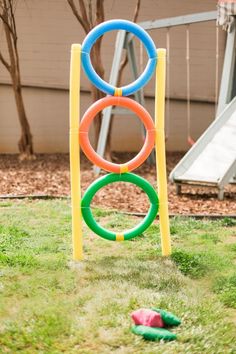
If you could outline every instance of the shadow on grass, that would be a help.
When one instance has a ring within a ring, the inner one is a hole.
[[[144,261],[140,259],[130,257],[130,258],[119,256],[104,256],[94,261],[86,261],[86,269],[88,276],[88,280],[93,282],[108,281],[113,281],[118,285],[124,283],[128,283],[141,289],[151,289],[155,291],[179,291],[184,283],[184,279],[179,272],[176,272],[176,268],[174,264],[168,260],[156,256],[154,260],[148,260]]]

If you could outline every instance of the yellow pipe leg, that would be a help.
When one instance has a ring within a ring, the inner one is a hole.
[[[82,227],[81,202],[80,169],[80,156],[79,133],[80,105],[80,80],[81,58],[81,44],[73,44],[71,50],[70,79],[70,169],[71,191],[72,222],[72,236],[73,254],[73,258],[75,261],[82,260],[83,256],[82,233]]]
[[[165,96],[166,54],[166,49],[158,49],[157,52],[158,57],[158,61],[156,71],[155,99],[155,117],[156,139],[155,143],[156,155],[157,180],[158,192],[160,203],[159,211],[160,223],[161,242],[162,248],[162,255],[167,256],[171,254],[171,245],[170,234],[169,221],[168,204],[167,183],[166,166],[165,143],[164,125],[165,109]]]

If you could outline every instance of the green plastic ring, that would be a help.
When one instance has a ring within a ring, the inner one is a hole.
[[[151,224],[155,218],[159,208],[159,200],[156,192],[149,182],[139,176],[132,173],[126,173],[120,174],[110,173],[98,179],[91,184],[86,191],[83,197],[81,204],[82,214],[85,221],[88,226],[93,232],[102,237],[108,240],[115,241],[129,240],[143,233]],[[150,201],[150,206],[147,214],[143,220],[138,225],[131,229],[121,234],[117,234],[104,228],[98,224],[95,220],[91,211],[90,205],[93,198],[97,191],[103,187],[111,183],[120,181],[133,183],[145,191]]]

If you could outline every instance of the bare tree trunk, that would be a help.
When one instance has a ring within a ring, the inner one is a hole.
[[[0,20],[2,21],[6,39],[10,61],[9,64],[0,51],[0,60],[2,64],[6,67],[10,74],[14,92],[15,99],[21,130],[21,136],[18,144],[20,155],[20,159],[31,159],[35,158],[33,151],[33,143],[32,136],[29,123],[27,119],[23,100],[21,84],[20,71],[19,59],[17,43],[17,36],[15,20],[13,8],[14,0],[0,0]]]
[[[34,158],[33,146],[32,135],[30,129],[30,128],[26,115],[23,99],[22,94],[21,84],[16,79],[12,77],[13,86],[16,105],[19,119],[21,128],[21,135],[20,139],[18,143],[18,146],[20,154],[20,159],[30,159]]]

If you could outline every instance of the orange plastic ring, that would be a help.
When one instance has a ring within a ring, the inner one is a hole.
[[[85,113],[81,121],[79,132],[80,144],[83,151],[89,160],[94,164],[107,171],[115,173],[122,173],[129,172],[140,166],[147,158],[151,152],[153,148],[155,139],[155,127],[152,119],[149,113],[138,103],[130,98],[124,97],[111,96],[107,96],[99,100],[94,103]],[[146,129],[146,136],[144,144],[142,148],[138,154],[131,160],[124,164],[116,164],[108,161],[99,156],[92,147],[90,143],[88,135],[91,123],[98,113],[104,109],[109,106],[120,106],[132,110],[140,119],[143,123]]]

